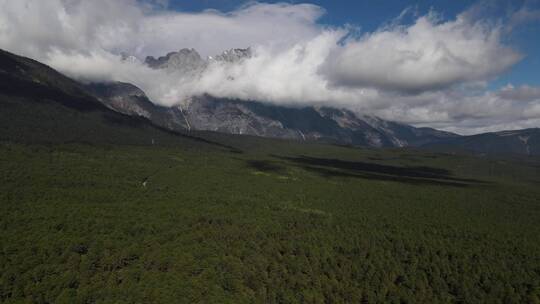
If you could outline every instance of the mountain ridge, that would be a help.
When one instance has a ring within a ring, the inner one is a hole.
[[[103,144],[148,146],[152,145],[169,146],[178,146],[191,149],[207,149],[211,147],[233,151],[232,147],[205,139],[195,134],[188,134],[157,125],[148,119],[138,115],[127,115],[111,109],[87,90],[86,86],[33,59],[22,57],[0,49],[0,141],[34,144],[50,144],[83,143],[92,145]]]
[[[133,126],[138,125],[145,129],[157,127],[175,132],[206,131],[329,143],[335,144],[384,148],[398,148],[402,147],[423,148],[446,152],[470,152],[483,155],[498,155],[509,154],[531,156],[540,155],[540,129],[536,128],[523,130],[505,131],[464,136],[429,128],[418,128],[401,123],[383,120],[377,117],[357,114],[349,110],[326,107],[303,107],[297,108],[278,106],[256,101],[250,101],[214,97],[210,95],[194,96],[187,105],[167,107],[154,104],[142,90],[132,84],[117,82],[82,84],[37,61],[0,50],[0,95],[3,106],[4,129],[24,133],[33,138],[50,136],[46,129],[56,130],[70,138],[79,138],[68,134],[66,127],[61,125],[63,118],[57,115],[79,116],[85,123],[86,133],[91,134],[93,127],[116,131],[110,124],[114,121]],[[55,118],[51,120],[37,115],[37,109],[53,101],[64,107],[77,109],[76,113],[70,112],[54,104]],[[13,100],[25,100],[24,107]],[[89,119],[84,112],[91,113],[95,118]],[[16,114],[9,114],[16,107]],[[149,142],[148,138],[141,141]]]
[[[530,129],[487,133],[465,136],[425,127],[419,128],[397,122],[388,121],[372,116],[360,116],[348,110],[325,107],[286,108],[254,101],[247,101],[212,97],[208,95],[194,97],[187,106],[168,107],[156,106],[144,95],[145,104],[153,109],[154,117],[142,115],[159,125],[170,128],[193,130],[212,131],[224,133],[299,140],[306,140],[358,146],[396,148],[402,147],[423,148],[446,152],[467,152],[477,154],[498,154],[539,155],[540,151],[535,146],[540,129]],[[490,134],[499,134],[491,138],[493,143],[485,143],[481,146],[474,144],[478,138],[490,137]],[[522,140],[509,140],[499,143],[504,134],[518,138],[521,136]],[[165,115],[158,114],[163,111],[177,113]],[[530,136],[525,143],[522,136]],[[174,123],[169,122],[166,117],[173,119]],[[132,111],[131,115],[140,115]],[[511,148],[502,147],[509,144]]]
[[[148,118],[158,125],[176,130],[180,129],[214,131],[225,133],[302,140],[314,140],[332,143],[374,147],[401,147],[410,146],[417,147],[426,142],[430,143],[458,135],[429,128],[419,128],[370,116],[360,116],[349,110],[329,107],[292,107],[278,106],[256,101],[246,101],[237,99],[217,98],[210,95],[194,96],[187,105],[167,107],[156,105],[139,89],[129,84],[115,82],[109,83],[89,84],[85,87],[110,108],[129,115],[138,115]]]

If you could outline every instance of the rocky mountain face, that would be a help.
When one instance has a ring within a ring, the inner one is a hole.
[[[203,59],[199,53],[194,49],[189,49],[185,48],[175,52],[171,52],[166,55],[157,58],[150,56],[146,57],[144,63],[150,67],[156,69],[164,69],[170,72],[182,75],[193,76],[205,70],[210,64],[217,63],[222,63],[233,64],[239,62],[252,56],[252,52],[251,48],[241,49],[240,48],[227,50],[220,54]],[[124,60],[131,60],[132,56],[123,55]]]
[[[536,156],[540,155],[540,128],[479,134],[470,136],[464,136],[428,128],[417,128],[409,125],[384,120],[376,117],[358,115],[348,110],[325,107],[290,108],[266,104],[258,102],[218,98],[206,95],[192,98],[191,102],[183,108],[178,107],[164,107],[156,105],[150,101],[143,91],[133,85],[125,83],[102,83],[85,85],[86,90],[108,107],[123,114],[145,117],[157,125],[174,130],[204,130],[235,134],[242,134],[258,136],[317,141],[373,147],[419,147],[444,152],[469,152],[482,155],[513,155]]]
[[[393,147],[418,146],[457,136],[458,135],[427,128],[418,128],[398,123],[386,121],[376,117],[358,115],[348,110],[325,107],[313,107],[295,108],[271,105],[255,101],[246,101],[213,97],[208,95],[192,97],[188,104],[169,108],[154,105],[140,89],[126,83],[91,84],[88,89],[111,109],[127,114],[146,117],[159,125],[173,129],[207,130],[228,133],[305,140],[315,140],[335,143],[376,147]],[[182,49],[158,58],[148,56],[144,62],[150,67],[156,69],[163,69],[184,77],[195,77],[211,64],[234,64],[252,57],[252,49],[232,49],[215,56],[204,59],[193,49]]]
[[[146,57],[145,62],[149,67],[156,69],[165,69],[171,72],[183,74],[191,74],[203,71],[207,67],[208,61],[204,60],[196,50],[192,49],[185,49],[187,48],[179,50],[178,52],[171,52],[164,56],[157,58],[157,59],[151,56]]]
[[[192,127],[196,129],[208,130],[238,134],[245,134],[268,137],[275,137],[302,140],[315,140],[340,144],[345,144],[375,147],[399,147],[419,144],[424,141],[432,141],[457,135],[431,129],[423,130],[401,124],[386,121],[373,117],[361,117],[348,110],[325,107],[313,107],[293,108],[271,105],[258,102],[235,100],[204,96],[195,98],[185,110]]]
[[[361,116],[347,110],[327,107],[315,107],[293,108],[266,104],[255,101],[246,101],[218,98],[206,95],[193,97],[190,103],[181,110],[188,128],[200,130],[209,130],[228,133],[307,140],[317,140],[343,144],[359,145],[377,147],[391,147],[418,146],[457,136],[458,135],[427,128],[418,128],[398,123],[386,121],[376,117],[368,116]],[[209,57],[205,60],[193,49],[183,49],[177,52],[173,52],[159,58],[147,57],[146,64],[151,67],[185,75],[193,75],[202,71],[213,63],[234,64],[252,57],[252,49],[230,49],[218,55]]]
[[[314,140],[342,144],[376,147],[392,147],[419,146],[425,143],[431,143],[458,136],[454,134],[427,128],[418,128],[369,116],[360,116],[348,110],[325,107],[313,107],[293,108],[278,106],[252,101],[246,101],[213,97],[208,95],[193,97],[186,106],[164,107],[153,104],[141,90],[129,83],[103,83],[86,85],[87,89],[108,107],[121,113],[148,118],[156,124],[174,130],[205,130],[226,133],[303,140]]]
[[[84,87],[95,97],[110,109],[127,115],[144,117],[150,120],[156,125],[177,131],[188,129],[189,127],[186,119],[180,108],[176,107],[165,107],[156,105],[150,101],[144,92],[140,89],[132,84],[119,82],[113,82],[111,83],[95,83],[85,84]]]
[[[193,97],[183,106],[165,107],[154,104],[143,91],[131,84],[118,82],[86,84],[82,85],[35,61],[0,51],[0,96],[10,96],[25,100],[40,100],[39,106],[48,107],[47,111],[63,111],[64,107],[91,114],[86,116],[85,136],[89,137],[99,133],[92,130],[100,127],[104,130],[110,127],[109,123],[124,121],[130,126],[134,121],[146,126],[144,121],[150,121],[155,125],[172,130],[207,130],[228,133],[303,140],[313,140],[333,143],[374,147],[425,147],[442,151],[467,151],[479,154],[495,154],[540,155],[540,129],[532,129],[481,134],[470,136],[462,136],[429,128],[419,128],[370,116],[360,115],[349,110],[326,107],[309,107],[297,108],[272,105],[259,102],[220,98],[207,95]],[[184,49],[160,58],[147,58],[146,63],[154,68],[164,68],[177,73],[201,71],[213,61],[232,63],[251,57],[251,49],[234,49],[204,60],[196,51]],[[39,139],[41,130],[58,130],[66,133],[65,138],[71,137],[68,128],[81,128],[81,120],[66,120],[71,115],[71,111],[68,116],[59,114],[57,120],[46,120],[36,117],[34,121],[46,121],[52,124],[44,128],[35,128],[25,133],[27,137],[33,136]],[[28,118],[22,126],[11,118],[20,116],[6,114],[4,128],[14,134],[28,126]],[[21,112],[28,113],[23,107],[30,107],[30,103],[17,103]],[[126,120],[127,115],[144,120]],[[67,127],[61,120],[68,121],[73,127]],[[6,105],[14,109],[13,104],[5,100]],[[56,101],[49,106],[48,100]]]
[[[46,144],[53,143],[72,143],[146,145],[160,144],[173,145],[184,145],[188,147],[200,147],[208,142],[202,139],[157,127],[156,124],[138,114],[143,112],[138,109],[127,115],[118,112],[119,107],[113,110],[104,105],[104,100],[99,100],[84,86],[49,67],[34,60],[0,50],[0,141]],[[141,97],[141,92],[131,86],[120,85],[127,90],[111,90],[106,93],[125,101],[121,109],[133,109],[132,101]],[[149,102],[151,110],[156,107]]]
[[[238,62],[247,58],[251,58],[252,56],[252,52],[251,48],[241,49],[242,48],[237,48],[235,49],[227,50],[220,54],[216,56],[211,56],[208,58],[210,62],[211,61],[225,62],[232,63]]]

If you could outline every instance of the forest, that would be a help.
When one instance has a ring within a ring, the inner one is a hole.
[[[34,143],[1,141],[0,149],[0,302],[5,303],[540,303],[540,163],[538,159],[499,159],[395,149],[378,150],[227,135],[199,134],[204,140],[187,139],[182,144]]]

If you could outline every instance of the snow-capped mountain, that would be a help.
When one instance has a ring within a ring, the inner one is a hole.
[[[208,66],[208,61],[202,58],[196,50],[184,48],[176,52],[171,52],[164,56],[159,57],[157,59],[151,56],[146,57],[145,62],[149,67],[156,69],[165,69],[171,72],[187,74],[194,74],[202,71]]]
[[[360,115],[349,110],[326,107],[310,107],[296,108],[273,105],[258,101],[248,101],[214,97],[209,95],[193,96],[181,105],[170,107],[154,105],[142,90],[131,84],[115,82],[113,83],[88,84],[86,88],[103,103],[113,110],[126,114],[148,118],[156,124],[174,130],[207,130],[235,134],[241,134],[302,140],[313,140],[344,144],[378,147],[393,147],[416,146],[433,143],[456,137],[458,135],[427,128],[419,128],[366,115]],[[251,58],[253,54],[251,48],[227,50],[218,55],[204,58],[195,50],[185,48],[157,58],[149,56],[144,60],[145,64],[154,69],[164,69],[181,77],[196,77],[212,64],[235,64]],[[122,55],[124,60],[136,60],[133,56]]]
[[[302,140],[321,140],[338,143],[379,147],[390,147],[415,146],[451,137],[457,135],[430,129],[421,129],[398,123],[386,121],[376,117],[360,115],[348,110],[325,107],[314,107],[294,108],[272,105],[256,101],[245,101],[205,96],[194,96],[186,104],[168,109],[176,114],[168,114],[169,119],[176,120],[169,125],[190,129],[219,131],[227,133],[286,138]],[[196,50],[183,48],[177,52],[172,52],[159,58],[147,57],[145,63],[150,67],[156,69],[165,69],[182,77],[195,77],[213,64],[235,64],[253,57],[252,48],[227,50],[220,54],[203,59]],[[115,97],[101,96],[101,100],[112,100],[106,103],[123,112],[130,112],[121,108],[133,103],[140,103],[140,97],[131,98],[122,93]],[[157,119],[160,126],[165,124],[163,115],[155,113],[144,117]],[[155,111],[163,114],[163,107],[156,107]],[[145,113],[149,111],[147,102],[145,102]],[[124,103],[118,102],[121,98],[129,101]],[[119,84],[108,84],[118,89]],[[135,115],[142,114],[131,111]]]
[[[214,63],[227,63],[232,64],[240,62],[245,59],[253,57],[251,48],[242,49],[238,48],[227,50],[217,55],[204,58],[194,49],[183,48],[176,52],[171,52],[166,55],[157,58],[150,56],[146,57],[145,64],[154,69],[165,69],[170,72],[181,74],[194,75],[203,71],[210,65]],[[132,56],[128,56],[125,58],[129,58]]]

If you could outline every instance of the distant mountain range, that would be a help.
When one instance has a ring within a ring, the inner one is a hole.
[[[187,105],[181,106],[165,107],[154,104],[142,90],[131,84],[118,82],[82,84],[68,78],[38,62],[2,51],[0,57],[0,94],[5,98],[19,90],[28,91],[28,86],[42,87],[64,93],[69,90],[70,103],[83,107],[99,107],[104,106],[112,111],[137,118],[146,119],[158,127],[175,131],[203,130],[234,134],[241,134],[308,141],[319,141],[338,144],[374,147],[409,147],[426,148],[449,152],[465,151],[482,154],[540,155],[540,129],[532,129],[481,134],[472,136],[464,136],[428,128],[419,128],[366,115],[361,115],[348,110],[328,107],[308,107],[296,108],[272,105],[261,102],[221,98],[205,95],[192,97]],[[183,49],[158,58],[146,57],[145,64],[156,69],[166,69],[175,73],[194,74],[201,72],[214,61],[233,63],[251,56],[251,49],[233,49],[222,54],[204,59],[193,49]],[[126,60],[135,60],[126,55]],[[1,111],[8,109],[3,106]],[[19,72],[29,70],[32,72]]]
[[[126,114],[143,116],[162,126],[175,129],[207,130],[235,134],[241,134],[302,140],[315,140],[343,144],[377,147],[391,147],[420,146],[424,144],[438,142],[459,135],[428,128],[416,128],[403,124],[383,120],[372,116],[358,115],[349,110],[326,107],[308,107],[298,108],[278,106],[256,101],[246,101],[214,97],[207,95],[193,97],[187,105],[167,108],[155,106],[141,90],[128,83],[88,84],[88,89],[105,104],[112,109]],[[170,72],[194,77],[215,62],[232,64],[251,57],[253,52],[249,49],[230,49],[221,54],[204,59],[193,49],[182,49],[158,58],[146,57],[145,64],[154,69],[164,69]]]
[[[428,143],[422,147],[448,152],[463,151],[484,155],[525,155],[536,156],[540,155],[540,128],[532,128],[528,129],[507,131],[493,132],[467,136],[461,136],[435,143]]]

